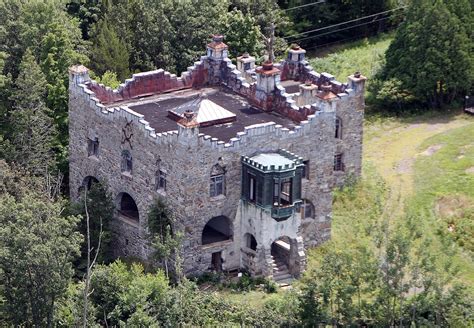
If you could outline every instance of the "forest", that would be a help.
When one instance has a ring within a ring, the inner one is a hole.
[[[368,163],[362,178],[335,192],[333,240],[312,252],[306,273],[289,291],[282,291],[270,280],[245,276],[237,282],[218,275],[188,278],[181,275],[178,247],[180,235],[172,233],[173,216],[163,201],[158,201],[147,216],[156,259],[167,264],[162,270],[131,258],[114,261],[110,256],[108,223],[112,220],[114,203],[105,185],[95,184],[79,203],[70,202],[68,182],[68,68],[76,63],[89,67],[94,79],[114,88],[134,73],[162,68],[178,75],[202,55],[211,33],[222,32],[233,60],[245,51],[264,61],[264,37],[275,24],[275,56],[282,59],[290,45],[296,43],[307,49],[313,67],[336,74],[330,70],[371,54],[368,45],[374,37],[385,37],[383,49],[371,57],[368,75],[367,113],[368,149],[384,138],[374,127],[382,120],[382,130],[397,120],[403,125],[413,117],[431,120],[430,116],[448,118],[474,90],[474,2],[467,0],[145,0],[1,0],[0,9],[0,199],[0,326],[256,326],[309,327],[332,326],[408,326],[471,327],[474,323],[474,278],[465,273],[473,269],[474,181],[469,175],[449,175],[448,186],[431,175],[425,165],[439,165],[439,172],[456,172],[443,149],[431,162],[415,159],[415,197],[394,196],[393,183]],[[471,146],[474,124],[464,117],[450,135],[426,138],[425,147],[438,140],[462,150],[467,165],[474,167],[474,155]],[[454,234],[446,233],[433,211],[434,189],[440,195],[465,194],[462,210],[448,220],[458,228]],[[328,56],[324,53],[353,43],[366,42],[351,58],[345,50]]]

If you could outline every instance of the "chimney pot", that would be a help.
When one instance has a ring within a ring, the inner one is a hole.
[[[273,63],[271,61],[267,61],[262,64],[263,70],[270,71],[268,70],[272,70],[273,66]]]
[[[212,36],[212,40],[217,43],[223,42],[224,36],[221,34],[215,34],[213,35]]]
[[[330,84],[326,82],[327,83],[322,84],[320,87],[320,88],[322,91],[327,93],[331,91],[332,90],[332,86]]]
[[[194,113],[193,111],[188,109],[188,110],[185,111],[184,114],[185,117],[188,122],[191,122],[192,118],[193,120]]]
[[[357,70],[354,74],[355,79],[356,78],[360,78],[361,77],[361,73],[358,71]]]

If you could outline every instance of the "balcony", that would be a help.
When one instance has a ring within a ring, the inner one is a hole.
[[[272,211],[271,212],[272,218],[274,218],[277,222],[283,221],[290,217],[294,212],[294,208],[293,204],[288,206],[272,207]]]

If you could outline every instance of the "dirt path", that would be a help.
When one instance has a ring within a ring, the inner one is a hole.
[[[413,165],[417,156],[430,156],[442,147],[442,145],[438,145],[425,150],[419,150],[419,146],[427,139],[437,134],[469,124],[473,122],[473,119],[464,114],[444,116],[439,116],[428,118],[416,119],[411,122],[391,121],[373,123],[365,125],[364,156],[364,160],[375,166],[378,171],[385,179],[391,188],[392,192],[391,197],[393,210],[397,212],[403,209],[403,200],[413,192],[414,179],[413,174]]]

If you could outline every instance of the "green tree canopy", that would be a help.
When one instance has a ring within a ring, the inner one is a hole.
[[[107,71],[115,72],[120,80],[123,80],[129,76],[129,52],[125,43],[119,37],[114,29],[114,25],[110,24],[107,18],[99,22],[95,29],[95,37],[93,38],[92,57],[92,69],[102,76]]]
[[[403,87],[411,91],[418,100],[432,106],[440,106],[445,102],[450,102],[458,95],[465,93],[471,88],[474,80],[474,60],[472,55],[473,45],[472,32],[467,32],[472,26],[473,16],[459,15],[463,12],[472,12],[472,5],[467,1],[463,1],[464,5],[463,10],[459,10],[452,0],[413,0],[407,13],[407,17],[397,31],[395,38],[386,53],[386,65],[383,75],[384,79],[398,79],[403,83]]]
[[[20,72],[15,82],[11,98],[14,107],[9,116],[9,131],[7,135],[10,146],[6,152],[9,161],[17,163],[33,173],[38,173],[43,172],[55,166],[55,158],[52,150],[56,134],[56,130],[52,119],[50,109],[46,107],[44,100],[47,82],[31,51],[27,49],[20,65]]]
[[[71,261],[79,253],[80,234],[75,231],[79,218],[74,216],[63,216],[64,201],[55,198],[48,186],[40,183],[41,189],[25,189],[26,185],[20,182],[26,178],[21,174],[11,170],[1,162],[2,171],[0,186],[9,186],[13,183],[13,195],[8,192],[0,194],[0,279],[2,283],[1,296],[4,300],[0,305],[0,316],[7,326],[22,326],[51,327],[53,322],[55,305],[57,301],[65,292],[71,279],[73,272]],[[54,178],[43,180],[53,182]]]

